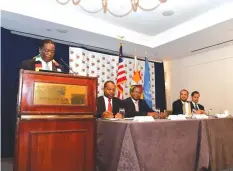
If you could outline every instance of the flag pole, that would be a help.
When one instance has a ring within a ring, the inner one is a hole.
[[[122,41],[124,37],[125,36],[121,36],[117,35],[117,36],[120,40],[120,45],[119,52],[118,57],[119,55],[118,71],[117,72],[117,81],[116,85],[118,92],[118,93],[117,97],[121,99],[123,99],[123,94],[124,88],[122,84],[127,81],[126,74],[124,67],[123,60],[122,44]]]
[[[117,35],[118,39],[119,37],[120,42],[120,46],[122,46],[122,41],[124,38],[124,36]]]
[[[137,69],[137,65],[136,56],[136,49],[135,47],[134,56],[134,71],[138,70]]]

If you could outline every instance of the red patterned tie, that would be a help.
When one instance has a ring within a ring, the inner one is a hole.
[[[112,108],[111,99],[108,99],[108,111],[112,112]]]
[[[138,113],[139,112],[138,101],[135,101],[135,109]]]

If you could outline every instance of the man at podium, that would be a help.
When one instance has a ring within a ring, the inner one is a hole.
[[[61,72],[63,71],[63,67],[58,63],[54,60],[55,50],[55,44],[52,40],[48,39],[44,39],[46,40],[42,40],[41,44],[39,48],[39,54],[31,59],[30,59],[23,61],[20,67],[20,69],[38,71],[43,70],[48,71]]]

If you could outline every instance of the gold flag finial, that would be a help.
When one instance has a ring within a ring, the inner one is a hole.
[[[124,38],[124,36],[117,35],[117,37],[121,40],[125,39]]]

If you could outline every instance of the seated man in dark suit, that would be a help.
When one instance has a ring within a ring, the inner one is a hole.
[[[39,49],[39,54],[32,59],[27,60],[23,61],[20,67],[20,69],[37,71],[42,70],[54,71],[61,72],[63,71],[63,67],[54,60],[55,50],[55,44],[52,40],[46,39],[42,41],[40,46]]]
[[[180,99],[177,100],[173,102],[172,111],[173,109],[172,113],[173,115],[184,114],[189,115],[193,112],[191,112],[191,107],[190,102],[187,101],[189,92],[185,89],[182,89],[180,92]]]
[[[193,91],[191,95],[192,97],[191,107],[192,111],[196,111],[193,113],[198,114],[205,114],[205,110],[203,105],[199,104],[198,103],[200,97],[200,93],[198,91],[194,91],[194,93]]]
[[[115,97],[114,98],[115,94],[116,87],[114,82],[112,81],[106,81],[104,85],[104,96],[102,96],[98,97],[97,102],[97,112],[96,117],[99,118],[122,118],[122,116],[119,112],[119,108],[122,108],[123,106],[123,104],[121,100]]]
[[[140,99],[142,91],[140,87],[135,86],[135,87],[132,88],[131,93],[131,97],[128,98],[123,101],[124,102],[126,117],[143,116],[151,116],[155,118],[158,118],[159,116],[159,114],[157,113],[147,105],[146,101],[142,99]],[[165,116],[162,112],[161,114],[161,118],[165,118]]]

